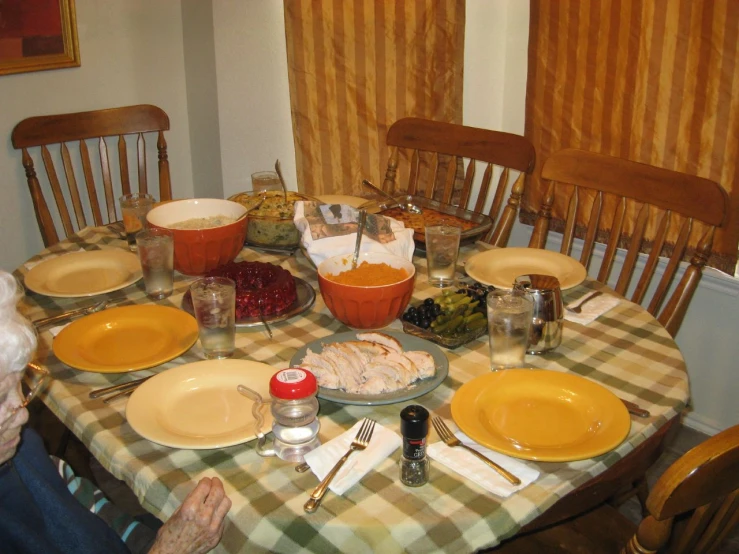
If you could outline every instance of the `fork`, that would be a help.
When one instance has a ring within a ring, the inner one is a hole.
[[[497,472],[513,485],[521,485],[520,479],[479,452],[464,444],[457,438],[453,434],[441,418],[437,416],[432,418],[432,423],[438,435],[444,443],[451,447],[461,446],[470,452]]]
[[[578,314],[582,313],[582,308],[584,304],[595,298],[599,296],[604,292],[601,291],[596,291],[584,296],[576,305],[572,306],[565,306],[566,310]]]
[[[349,449],[337,462],[321,482],[310,495],[310,499],[304,504],[304,510],[309,513],[315,512],[319,506],[328,488],[329,484],[349,457],[355,451],[360,451],[366,449],[372,437],[375,425],[375,421],[369,418],[365,418],[357,434],[350,445]]]

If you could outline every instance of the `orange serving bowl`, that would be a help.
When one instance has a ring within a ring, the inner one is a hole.
[[[338,283],[329,279],[326,275],[337,275],[351,268],[353,254],[341,255],[326,259],[318,265],[317,270],[320,291],[325,303],[334,317],[349,327],[364,330],[383,328],[402,315],[411,298],[415,281],[415,267],[413,263],[401,257],[386,253],[367,252],[359,256],[358,265],[364,262],[379,264],[384,263],[392,267],[405,269],[409,276],[400,282],[387,285],[375,286],[357,286]]]
[[[246,208],[235,202],[222,199],[205,198],[177,200],[158,205],[151,209],[147,215],[147,221],[151,227],[169,229],[174,235],[174,269],[186,275],[202,275],[221,265],[233,261],[243,247],[247,228],[247,217],[229,224],[217,227],[202,229],[172,229],[172,225],[194,218],[205,218],[215,216],[225,216],[236,219],[246,213]]]

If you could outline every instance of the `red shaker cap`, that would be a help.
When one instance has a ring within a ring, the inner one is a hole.
[[[315,376],[308,370],[301,368],[288,368],[279,371],[273,375],[270,381],[270,394],[274,397],[287,400],[292,400],[304,398],[317,393],[317,382]]]

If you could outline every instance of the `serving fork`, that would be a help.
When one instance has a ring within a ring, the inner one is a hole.
[[[435,415],[432,419],[432,423],[437,433],[441,439],[447,446],[454,447],[461,446],[470,452],[498,473],[513,485],[521,485],[520,479],[508,471],[479,452],[463,443],[456,437],[453,434],[441,418]]]
[[[351,454],[355,451],[365,450],[371,440],[376,422],[370,418],[365,418],[359,430],[350,445],[349,449],[337,462],[311,494],[309,499],[304,506],[304,510],[309,513],[315,512],[319,506],[327,490],[330,483]]]

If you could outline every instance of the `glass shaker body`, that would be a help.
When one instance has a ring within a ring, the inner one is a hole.
[[[316,395],[317,385],[315,378],[309,371],[299,368],[292,368],[278,371],[270,380],[270,393],[272,398],[271,411],[274,419],[272,427],[275,454],[283,460],[301,463],[305,454],[320,445],[317,437],[320,426],[317,416],[319,405]]]
[[[429,460],[426,454],[426,444],[428,432],[428,423],[429,413],[423,406],[415,405],[409,405],[401,411],[401,422],[402,446],[403,450],[400,462],[400,479],[403,484],[414,487],[420,486],[428,482],[429,468]]]

